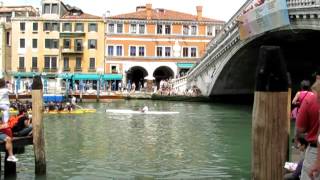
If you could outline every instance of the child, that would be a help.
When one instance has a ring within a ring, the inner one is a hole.
[[[9,118],[9,110],[10,104],[9,100],[8,89],[7,89],[5,80],[2,77],[0,80],[0,108],[2,111],[3,116],[2,117],[2,121],[5,125],[8,122]]]

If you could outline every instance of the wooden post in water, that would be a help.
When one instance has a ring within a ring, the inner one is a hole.
[[[36,76],[33,78],[32,91],[32,113],[33,119],[32,117],[33,133],[34,154],[35,156],[35,174],[38,175],[45,175],[46,173],[46,165],[45,144],[44,134],[43,117],[43,95],[42,88],[43,88],[40,76]]]
[[[287,159],[289,131],[288,109],[289,97],[288,88],[289,86],[287,70],[281,51],[280,47],[276,46],[262,46],[260,49],[259,58],[256,76],[256,82],[254,102],[253,112],[252,129],[252,179],[257,180],[282,180],[285,172],[283,167]]]

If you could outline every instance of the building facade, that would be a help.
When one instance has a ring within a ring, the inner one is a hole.
[[[86,74],[104,74],[104,23],[103,18],[85,13],[81,9],[65,4],[59,0],[42,0],[41,15],[32,17],[16,17],[12,19],[12,35],[16,40],[12,42],[12,69],[11,73],[14,80],[20,79],[29,85],[30,78],[35,74],[40,74],[44,77],[45,83],[48,87],[48,90],[54,89],[61,84],[59,80],[65,78],[62,74],[84,74],[84,79]]]
[[[8,73],[11,72],[12,67],[11,66],[11,44],[12,40],[11,23],[11,19],[15,17],[23,17],[36,16],[38,11],[31,6],[4,6],[3,2],[0,5],[0,49],[1,47],[0,54],[0,68],[1,76],[3,76],[7,79],[9,79]]]
[[[161,80],[183,76],[192,65],[197,62],[204,53],[208,42],[219,32],[224,24],[223,21],[202,17],[202,6],[196,6],[197,15],[193,15],[165,9],[153,9],[151,3],[144,6],[137,6],[136,12],[108,17],[105,18],[106,24],[105,56],[106,54],[105,67],[106,73],[119,73],[123,75],[123,83],[135,83],[137,87],[142,84],[147,80],[153,80],[158,86]]]

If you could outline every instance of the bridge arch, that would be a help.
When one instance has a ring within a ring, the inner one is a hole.
[[[300,81],[304,79],[308,79],[314,81],[312,74],[320,65],[318,58],[318,52],[317,47],[313,44],[318,44],[320,37],[320,29],[313,26],[290,26],[292,27],[283,28],[275,31],[269,32],[240,44],[239,47],[236,47],[229,52],[223,59],[224,59],[218,67],[215,73],[216,79],[212,85],[210,94],[211,96],[220,95],[249,95],[254,93],[255,75],[260,46],[265,45],[271,45],[280,46],[283,52],[289,74],[290,73],[294,90],[298,88]]]

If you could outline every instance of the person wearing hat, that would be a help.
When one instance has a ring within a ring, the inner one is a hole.
[[[319,123],[319,116],[320,104],[317,97],[320,97],[320,70],[316,75],[316,79],[314,83],[311,87],[312,93],[308,93],[305,97],[300,107],[296,122],[296,137],[298,137],[305,134],[305,138],[309,144],[306,150],[301,174],[301,179],[306,180],[311,179],[315,179],[320,180],[320,176],[316,175],[311,177],[310,174],[312,168],[316,161],[318,153],[317,149],[318,145],[317,141],[318,137]]]

